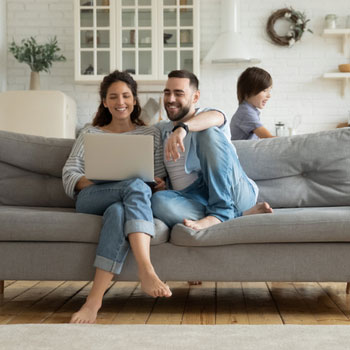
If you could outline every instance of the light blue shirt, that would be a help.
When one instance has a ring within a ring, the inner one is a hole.
[[[197,156],[196,151],[196,138],[192,137],[193,132],[189,132],[186,136],[184,140],[185,154],[185,171],[188,175],[194,171],[198,172],[201,170],[199,158]],[[174,125],[172,121],[166,121],[158,123],[154,126],[158,127],[161,131],[163,142],[167,138],[172,131]],[[227,120],[226,116],[224,112],[218,109],[208,108],[201,109],[196,107],[195,114],[196,115],[202,112],[213,111],[217,111],[223,114],[224,118],[224,123],[218,128],[224,132],[227,127]]]
[[[239,106],[236,112],[233,116],[231,120],[230,126],[231,134],[231,140],[239,140],[256,139],[260,138],[253,132],[256,128],[263,126],[260,120],[260,112],[257,108],[245,101],[243,101]]]

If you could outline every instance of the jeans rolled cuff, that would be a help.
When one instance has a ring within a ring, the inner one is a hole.
[[[114,274],[120,274],[123,266],[123,262],[120,263],[104,257],[97,255],[96,256],[94,263],[94,267],[101,269],[108,272],[112,272]]]
[[[125,236],[127,236],[131,233],[140,232],[145,233],[151,236],[152,237],[154,237],[155,233],[154,223],[144,220],[129,220],[125,222],[124,228]]]
[[[221,211],[220,213],[207,211],[206,214],[206,216],[213,216],[220,220],[221,222],[225,222],[229,220],[237,218],[243,215],[243,214],[244,213],[235,211],[229,210],[225,211]]]

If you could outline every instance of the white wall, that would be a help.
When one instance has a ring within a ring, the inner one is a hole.
[[[315,34],[305,33],[301,41],[292,48],[281,47],[271,44],[265,32],[266,20],[272,12],[286,6],[285,2],[278,0],[241,0],[240,26],[246,42],[262,61],[259,65],[270,72],[274,80],[273,95],[263,113],[262,120],[271,131],[275,122],[280,120],[288,122],[297,114],[302,114],[302,123],[298,133],[309,132],[334,128],[338,122],[345,122],[350,109],[350,98],[341,97],[341,82],[323,79],[324,72],[337,70],[338,64],[349,62],[349,54],[345,57],[341,51],[341,40],[336,38],[326,38],[321,37],[325,14],[334,13],[341,17],[339,21],[345,21],[345,16],[350,14],[349,0],[290,0],[287,5],[306,13],[311,20],[310,25]],[[56,35],[64,54],[67,58],[67,62],[54,63],[51,74],[41,73],[41,89],[58,89],[68,94],[77,101],[80,125],[90,120],[96,109],[98,98],[98,85],[79,85],[74,83],[73,47],[74,43],[73,22],[73,0],[7,0],[7,30],[8,42],[33,35],[40,41],[46,41],[48,36]],[[209,65],[201,67],[201,106],[214,106],[222,108],[230,117],[237,107],[236,86],[237,77],[247,67],[239,64],[228,66]],[[220,0],[201,0],[201,58],[205,55],[220,32]],[[29,69],[25,64],[20,64],[9,54],[8,59],[7,90],[27,89],[29,84]],[[149,96],[157,96],[143,94],[141,98],[144,103]]]

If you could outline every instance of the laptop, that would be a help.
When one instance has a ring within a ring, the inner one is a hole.
[[[149,135],[143,135],[107,134],[96,134],[88,133],[84,135],[85,161],[85,175],[88,179],[93,180],[119,181],[134,178],[140,178],[146,182],[150,183],[154,183],[154,155],[153,136]]]

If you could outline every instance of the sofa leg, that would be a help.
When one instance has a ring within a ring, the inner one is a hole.
[[[0,295],[4,294],[4,280],[0,280]]]
[[[350,294],[350,282],[348,282],[346,286],[346,294]]]

